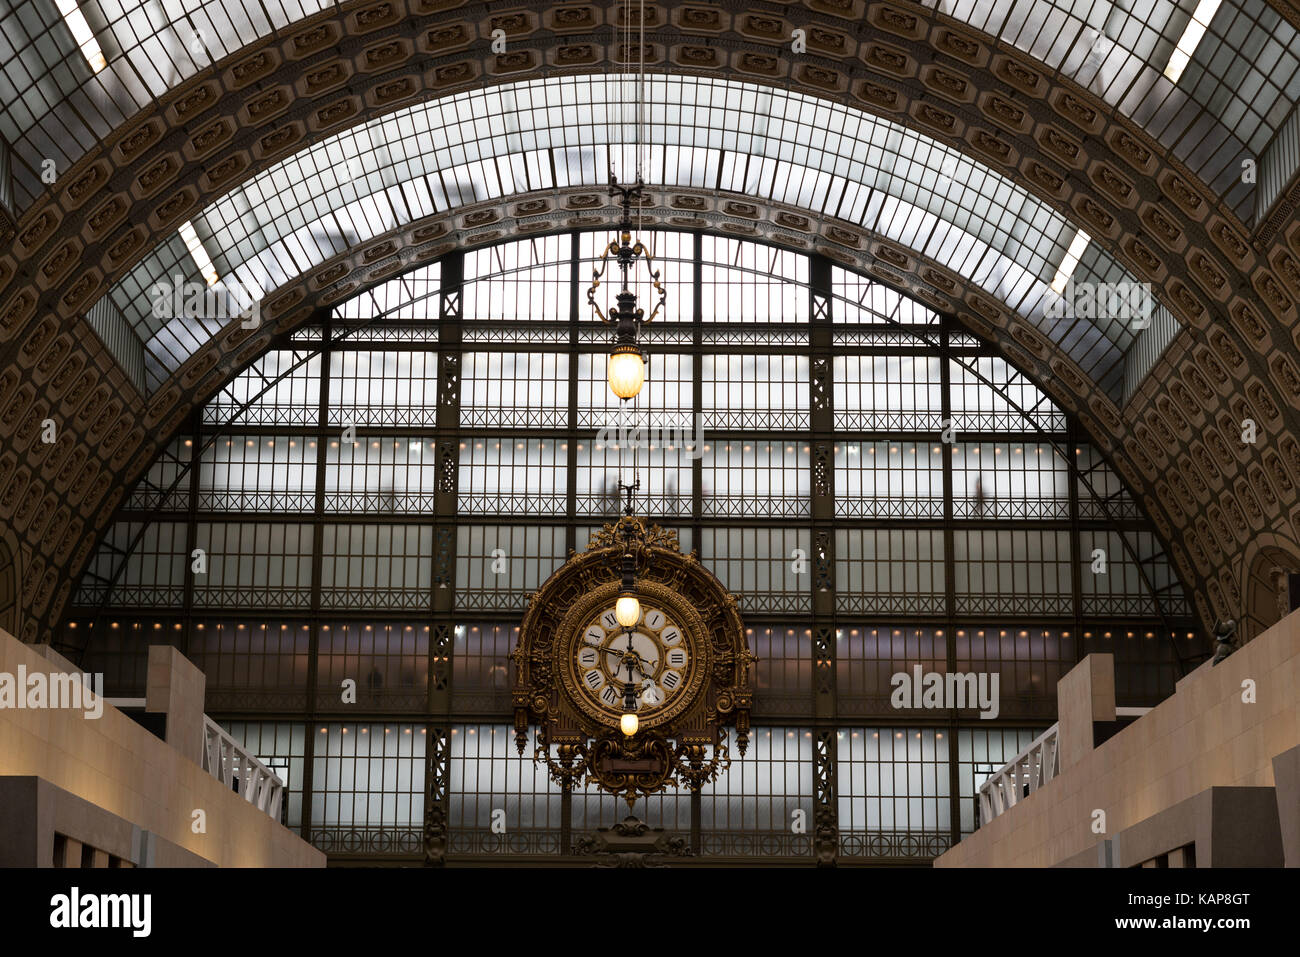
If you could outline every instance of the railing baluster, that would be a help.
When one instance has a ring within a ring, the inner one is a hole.
[[[1037,790],[1059,774],[1059,758],[1058,725],[1053,725],[1001,768],[989,776],[979,787],[978,794],[982,825],[989,822],[1019,802],[1027,794]]]
[[[977,793],[982,824],[989,822],[1016,804],[1028,793],[1038,790],[1060,774],[1059,724],[1052,726],[1002,767],[990,775],[980,786]],[[1136,718],[1148,712],[1151,708],[1121,708],[1116,710],[1119,717]]]
[[[241,797],[278,821],[284,784],[274,772],[244,748],[217,723],[205,714],[204,719],[205,741],[203,755],[203,769],[223,783],[226,788],[237,791]]]

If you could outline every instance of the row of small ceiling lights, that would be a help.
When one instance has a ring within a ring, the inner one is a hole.
[[[494,737],[500,730],[503,735],[509,734],[513,735],[513,731],[507,728],[487,727],[485,732]],[[350,734],[350,729],[346,726],[338,726],[341,734]],[[472,736],[477,734],[477,728],[467,728],[466,733]],[[937,741],[944,738],[943,732],[933,732]],[[795,731],[786,731],[786,738],[795,738]],[[369,734],[369,728],[364,726],[359,729],[361,734]],[[321,727],[319,733],[326,735],[329,731],[329,727]],[[904,732],[895,732],[894,737],[900,739],[904,737]],[[406,727],[402,732],[408,735],[412,734],[412,728]],[[855,739],[861,735],[858,731],[853,731],[850,736]],[[804,731],[803,736],[809,739],[812,735],[812,731]],[[458,735],[461,729],[453,728],[450,733],[454,735]],[[871,738],[879,738],[879,731],[872,731]],[[843,739],[844,731],[837,731],[837,738]],[[383,732],[388,735],[393,729],[385,727]],[[915,732],[915,737],[921,739],[923,732]],[[764,731],[765,737],[771,737],[771,730]],[[427,734],[427,728],[420,728],[420,734]]]
[[[236,630],[244,630],[249,627],[243,622],[229,626],[223,623],[214,625],[219,631],[231,626]],[[415,626],[409,625],[379,625],[381,629],[392,630],[399,627],[408,632],[413,631]],[[1040,637],[1049,638],[1054,636],[1054,631],[1043,629]],[[913,629],[913,636],[919,636],[930,629]],[[153,630],[161,630],[165,625],[155,621],[152,625]],[[892,629],[892,636],[902,636],[904,629]],[[1031,637],[1028,630],[1020,630],[1017,637]],[[859,629],[849,629],[850,637],[859,637]],[[986,637],[986,630],[977,630],[974,634],[978,637]],[[944,637],[944,629],[937,629],[934,633],[936,637]],[[966,637],[966,630],[960,629],[955,632],[958,637]],[[79,627],[78,621],[71,621],[68,626],[74,630]],[[1101,636],[1108,639],[1113,638],[1113,632],[1105,631]],[[142,623],[136,622],[131,625],[132,630],[140,630]],[[871,637],[878,637],[881,629],[871,629]],[[120,623],[115,621],[110,623],[110,629],[119,629]],[[845,630],[837,629],[837,639],[843,639]],[[206,630],[206,623],[196,623],[197,630]],[[1007,630],[998,630],[998,637],[1008,637]],[[363,626],[365,632],[371,632],[375,626],[368,624]],[[330,631],[332,626],[327,623],[320,626],[323,631]],[[173,630],[182,630],[182,623],[173,623]],[[1093,638],[1093,631],[1085,631],[1082,637]],[[1128,630],[1125,634],[1128,639],[1136,637],[1134,632]],[[1149,631],[1143,635],[1147,638],[1154,638],[1156,633]],[[279,631],[289,630],[290,625],[280,624]],[[1062,631],[1061,637],[1070,638],[1070,631]],[[803,629],[804,636],[811,636],[811,629]],[[1194,638],[1194,632],[1186,632],[1186,639]],[[774,631],[768,627],[763,633],[770,636]],[[300,625],[302,631],[309,630],[309,624]],[[745,632],[750,635],[755,634],[755,629],[749,628]],[[267,625],[263,623],[256,630],[267,630]],[[421,627],[422,632],[429,632],[429,625]],[[471,632],[479,632],[479,626],[472,626]],[[463,633],[464,626],[457,626],[458,633]],[[87,627],[94,628],[94,622],[86,622]],[[354,626],[339,625],[343,630]],[[514,626],[513,631],[518,632],[518,626]],[[1171,637],[1177,637],[1177,633],[1171,633]],[[797,629],[786,629],[791,633]]]
[[[499,730],[494,727],[485,728],[488,734],[495,736]],[[338,726],[341,734],[350,734],[350,729],[346,726]],[[477,728],[467,728],[466,733],[472,736],[477,734]],[[795,731],[786,731],[786,738],[795,738]],[[369,728],[364,726],[359,729],[361,734],[369,734]],[[319,733],[328,734],[329,727],[321,727]],[[943,732],[935,732],[935,738],[940,739],[944,738]],[[402,732],[409,735],[413,730],[409,727],[405,727]],[[812,737],[812,732],[806,730],[802,735],[807,738]],[[904,732],[895,732],[895,738],[904,738]],[[514,733],[505,728],[501,728],[501,734]],[[850,735],[855,739],[859,737],[859,732],[853,731]],[[461,730],[453,727],[451,734],[456,735]],[[872,732],[870,737],[879,738],[879,732]],[[765,737],[771,737],[771,730],[764,731]],[[837,737],[842,739],[845,733],[839,730]],[[384,734],[391,733],[392,728],[384,728]],[[426,734],[428,729],[420,728],[420,734]],[[922,732],[916,732],[915,738],[922,738]]]
[[[419,439],[393,440],[393,448],[398,449],[405,443],[411,451],[419,451],[424,447]],[[876,455],[876,445],[884,444],[866,442],[845,446],[848,454],[857,454],[863,444],[869,445],[868,454]],[[594,447],[598,450],[608,449],[619,450],[619,444],[606,445],[597,442]],[[267,447],[274,447],[285,440],[282,438],[266,440]],[[980,455],[980,445],[990,445],[994,443],[985,442],[975,445],[971,450],[971,454]],[[907,449],[908,454],[914,454],[920,443],[911,443],[911,447]],[[521,441],[514,444],[517,450],[526,449],[526,443]],[[256,446],[256,440],[249,439],[244,442],[246,447]],[[289,439],[287,445],[291,448],[297,448],[297,440]],[[476,442],[475,450],[484,450],[485,442]],[[1002,455],[1002,447],[994,445],[994,455]],[[371,448],[381,448],[380,440],[371,441]],[[896,455],[899,451],[899,446],[891,446],[889,452]],[[493,449],[502,448],[502,442],[498,440],[493,443]],[[307,448],[316,448],[315,440],[308,440]],[[786,445],[785,452],[795,452],[795,446]],[[183,441],[186,448],[192,447],[192,440],[188,439]],[[747,452],[752,451],[754,446],[747,444],[742,449]],[[460,449],[465,451],[469,445],[465,442],[460,442]],[[942,447],[932,447],[932,452],[937,454],[942,451]],[[1022,454],[1022,448],[1016,447],[1012,452],[1017,455]],[[427,443],[430,450],[434,449],[436,443],[431,440]],[[337,448],[340,443],[336,440],[330,443],[331,448]],[[801,448],[804,453],[810,452],[810,447],[806,445]],[[567,443],[560,443],[559,448],[567,451]],[[579,443],[577,447],[580,451],[585,449],[585,443]],[[1040,447],[1035,450],[1038,455],[1043,455],[1043,449]],[[841,447],[837,445],[833,448],[836,453],[841,452]],[[228,447],[234,443],[229,439],[224,444]],[[707,451],[711,450],[711,445],[706,444],[703,448]],[[661,446],[667,450],[675,446]],[[1081,449],[1075,449],[1076,454],[1081,454]],[[537,443],[548,440],[531,440]],[[732,443],[726,443],[725,447],[730,448]],[[768,442],[769,446],[781,444]],[[656,447],[651,443],[650,448]]]

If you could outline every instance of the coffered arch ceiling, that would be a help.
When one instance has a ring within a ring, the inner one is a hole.
[[[731,197],[733,208],[753,208],[758,198],[801,211],[776,223],[853,247],[863,229],[904,247],[915,247],[999,301],[1059,347],[1103,393],[1120,400],[1126,355],[1138,337],[1128,316],[1050,317],[1047,310],[1060,299],[1050,287],[1079,230],[1066,216],[980,162],[895,122],[805,95],[740,81],[660,75],[647,79],[649,146],[643,151],[647,183],[670,190],[710,189]],[[633,112],[622,105],[632,86],[620,78],[588,75],[510,82],[430,100],[337,133],[269,167],[186,220],[220,275],[249,302],[331,257],[420,217],[525,193],[606,185],[611,167],[633,170]],[[155,317],[150,291],[178,274],[201,285],[203,277],[180,235],[173,234],[120,279],[91,311],[123,327],[115,353],[147,395],[192,357],[216,327],[195,319]],[[1136,284],[1110,252],[1090,242],[1066,268],[1077,282]]]
[[[683,26],[649,51],[652,65],[681,73],[737,76],[795,88],[897,120],[987,163],[1013,182],[1043,197],[1105,245],[1136,276],[1158,282],[1172,313],[1187,326],[1122,413],[1052,343],[962,278],[884,236],[773,202],[742,203],[691,188],[657,197],[663,218],[700,219],[847,258],[961,316],[1039,378],[1101,438],[1167,538],[1188,583],[1206,582],[1210,602],[1197,595],[1201,615],[1232,612],[1241,601],[1240,549],[1254,530],[1267,528],[1294,540],[1295,483],[1300,480],[1300,448],[1291,436],[1300,387],[1292,329],[1300,286],[1300,230],[1293,221],[1254,236],[1159,145],[1132,124],[1107,118],[1106,106],[1086,90],[1036,71],[1010,49],[910,8],[900,19],[875,18],[868,41],[842,18],[800,10],[843,36],[850,51],[791,63],[784,44],[696,26],[696,45]],[[507,55],[491,55],[484,40],[491,22],[454,25],[458,12],[401,19],[388,2],[347,8],[201,74],[88,156],[22,217],[13,253],[0,260],[0,329],[9,361],[0,378],[0,427],[7,432],[0,458],[0,510],[24,536],[29,558],[24,574],[25,637],[37,637],[67,599],[67,568],[78,569],[129,481],[192,405],[267,346],[269,332],[301,322],[312,308],[458,243],[488,241],[510,228],[541,228],[554,213],[529,211],[601,204],[604,197],[572,189],[435,215],[320,265],[305,283],[287,282],[268,298],[268,323],[255,334],[229,330],[148,400],[137,394],[109,354],[86,329],[66,328],[178,223],[300,147],[433,94],[467,89],[540,70],[587,73],[610,67],[609,33],[594,43],[590,19],[571,35],[542,30],[535,12]],[[1245,413],[1259,421],[1265,441],[1253,450],[1235,440]],[[68,426],[53,447],[39,443],[40,421],[51,415]],[[806,231],[777,220],[782,215],[804,218]]]
[[[28,625],[36,634],[55,624],[78,575],[113,518],[115,506],[173,434],[182,429],[197,405],[225,387],[235,375],[271,347],[275,340],[318,315],[319,309],[344,301],[409,269],[450,252],[563,229],[613,228],[620,215],[602,191],[568,187],[543,193],[520,194],[435,214],[381,235],[286,281],[270,299],[258,330],[244,330],[234,323],[208,342],[185,367],[136,412],[122,413],[104,391],[111,409],[89,426],[140,423],[140,431],[121,444],[112,476],[81,470],[96,480],[86,506],[100,504],[80,534],[60,533],[60,523],[19,509],[18,520],[29,521],[55,559],[46,569],[50,607]],[[1060,350],[970,281],[923,255],[864,230],[851,248],[825,239],[810,229],[811,220],[797,208],[769,202],[740,203],[707,190],[687,188],[654,192],[642,211],[645,227],[701,229],[747,238],[757,238],[825,256],[904,290],[933,307],[954,314],[970,328],[991,341],[1067,411],[1077,416],[1100,450],[1117,464],[1126,481],[1131,481],[1131,465],[1114,441],[1115,407]],[[1198,581],[1179,549],[1172,550],[1184,582]],[[1154,500],[1138,478],[1131,490],[1149,507]],[[72,399],[90,411],[99,406],[82,393]],[[1161,515],[1154,522],[1167,541],[1169,526]],[[70,491],[76,496],[85,483],[77,476]],[[64,457],[76,466],[82,461],[74,453]]]
[[[1257,158],[1300,97],[1296,45],[1300,17],[1286,0],[1232,0],[1216,3],[1194,48],[1184,54],[1176,48],[1185,31],[1207,16],[1197,0],[1159,0],[1137,5],[1102,0],[1081,5],[1061,0],[928,0],[867,6],[854,0],[819,0],[805,4],[785,3],[738,17],[697,4],[662,3],[649,6],[654,27],[664,19],[723,33],[729,27],[758,40],[789,39],[789,27],[803,25],[801,7],[847,20],[879,20],[891,11],[935,13],[986,38],[1003,40],[1043,71],[1069,78],[1151,133],[1204,182],[1226,194],[1227,206],[1238,207],[1248,192],[1237,173],[1242,157]],[[258,41],[290,32],[323,11],[378,11],[376,3],[333,3],[328,0],[212,0],[201,5],[153,0],[86,0],[78,5],[85,35],[48,0],[17,0],[0,20],[10,45],[7,89],[0,100],[0,133],[18,152],[17,207],[22,210],[45,189],[39,175],[43,159],[68,169],[98,142],[162,96]],[[547,27],[570,33],[619,16],[612,2],[589,18],[584,7],[567,5],[540,17],[492,6],[493,22],[515,36]],[[448,13],[480,26],[488,8],[459,0],[390,0],[394,14]],[[811,37],[812,50],[833,54],[843,43],[821,30]],[[1186,67],[1170,78],[1171,61]],[[370,21],[385,19],[382,13],[370,12]]]

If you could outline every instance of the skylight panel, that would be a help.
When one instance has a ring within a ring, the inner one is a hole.
[[[1077,267],[1081,257],[1091,241],[1090,236],[1085,232],[1081,230],[1076,234],[1067,251],[1061,263],[1051,284],[1051,289],[1059,295],[1064,295],[1068,283]]]
[[[1184,71],[1220,5],[1221,0],[1199,0],[1198,5],[1176,46],[1165,69],[1164,74],[1170,81],[1177,82]]]
[[[195,228],[189,220],[181,225],[179,233],[196,265],[210,287],[217,285],[219,281],[219,276],[213,262],[207,253],[198,237]]]
[[[98,73],[107,67],[106,59],[85,17],[81,12],[75,0],[56,0],[59,11],[85,58],[94,72]]]

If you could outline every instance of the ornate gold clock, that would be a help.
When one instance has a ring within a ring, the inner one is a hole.
[[[582,780],[623,796],[632,804],[637,796],[680,784],[697,789],[730,764],[725,729],[735,728],[737,750],[743,756],[748,742],[751,695],[748,670],[752,660],[735,599],[695,556],[680,553],[675,534],[626,515],[597,534],[585,552],[574,555],[531,597],[514,654],[518,670],[513,695],[517,746],[523,754],[530,724],[539,727],[535,759],[546,762],[555,780],[569,787]]]
[[[582,707],[598,717],[620,720],[625,708],[624,689],[629,679],[634,687],[639,728],[658,726],[674,717],[694,696],[705,675],[707,667],[701,667],[703,654],[691,654],[695,650],[686,628],[675,619],[669,600],[650,603],[644,598],[640,600],[641,614],[637,625],[629,629],[618,624],[615,602],[611,600],[574,633],[580,635],[563,656],[568,666],[561,676]]]

